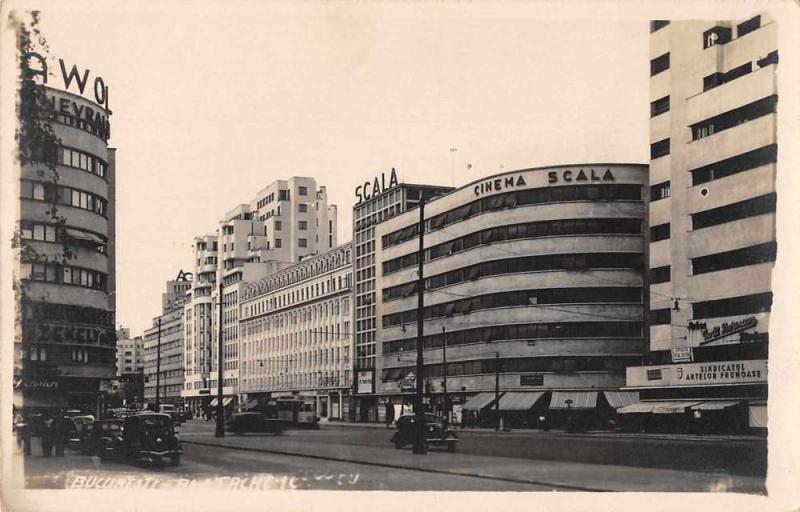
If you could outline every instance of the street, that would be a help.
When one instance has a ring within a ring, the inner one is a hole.
[[[184,453],[179,467],[148,468],[135,465],[104,461],[69,450],[64,458],[41,458],[38,445],[34,446],[33,456],[25,458],[25,481],[28,488],[114,489],[125,488],[220,488],[262,490],[285,489],[339,490],[566,491],[715,491],[760,494],[765,492],[763,477],[720,471],[698,471],[573,462],[558,460],[537,460],[524,457],[525,437],[532,433],[459,432],[462,444],[456,454],[434,449],[425,456],[413,455],[410,449],[396,450],[388,441],[391,431],[379,426],[350,426],[326,424],[317,430],[289,430],[278,436],[266,434],[227,435],[223,438],[214,438],[214,423],[194,419],[179,427]],[[494,454],[468,452],[489,450],[492,445],[502,447],[505,443],[518,445],[523,456],[502,456],[502,448]],[[578,439],[581,452],[592,443],[608,444],[608,439]],[[675,441],[643,439],[630,443],[667,445]],[[559,434],[547,433],[545,439],[555,440]],[[505,442],[497,441],[497,436],[504,436]]]

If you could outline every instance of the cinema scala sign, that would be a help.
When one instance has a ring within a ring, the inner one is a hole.
[[[399,184],[395,169],[393,167],[387,180],[385,173],[381,173],[380,177],[376,176],[372,181],[367,181],[355,188],[355,193],[358,199],[357,204],[383,193],[390,189],[395,187]]]
[[[615,181],[615,177],[610,168],[603,169],[587,168],[556,170],[547,172],[547,185],[556,185],[576,183],[587,183],[610,182]],[[520,174],[486,180],[474,185],[473,190],[475,196],[480,196],[492,192],[497,192],[510,189],[527,187],[531,177],[531,174],[525,175]],[[525,180],[527,175],[528,181]]]

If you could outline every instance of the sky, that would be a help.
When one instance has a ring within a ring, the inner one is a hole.
[[[138,335],[160,311],[160,293],[181,268],[191,272],[193,236],[214,232],[222,215],[276,179],[311,175],[328,188],[330,202],[339,205],[339,242],[350,241],[355,186],[394,167],[401,181],[457,186],[503,170],[568,163],[648,161],[648,25],[645,17],[600,22],[588,12],[554,14],[539,4],[519,4],[507,11],[468,2],[401,4],[375,2],[329,3],[138,3],[138,8],[105,4],[51,4],[42,10],[41,28],[50,45],[50,54],[101,76],[109,87],[112,134],[110,145],[117,149],[117,321]]]

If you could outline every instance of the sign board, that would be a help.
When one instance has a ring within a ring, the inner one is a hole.
[[[358,199],[357,204],[370,199],[383,193],[394,187],[398,186],[398,180],[395,169],[392,167],[388,180],[385,174],[381,173],[380,177],[376,176],[372,181],[367,181],[355,188],[355,194]]]
[[[686,362],[692,362],[692,351],[691,347],[678,347],[671,350],[672,361],[673,363]]]
[[[356,393],[361,394],[369,394],[374,393],[374,370],[359,370],[357,373],[357,386]]]
[[[767,383],[767,360],[742,360],[664,365],[660,366],[632,367],[627,368],[626,387],[698,386],[709,385],[725,385]]]

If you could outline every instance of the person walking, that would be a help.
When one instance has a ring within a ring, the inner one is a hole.
[[[41,437],[42,457],[50,457],[52,454],[53,445],[54,421],[52,417],[46,416],[43,420],[41,431]]]
[[[386,412],[385,417],[386,424],[386,428],[390,428],[392,423],[393,423],[395,418],[395,414],[394,407],[390,400],[385,403]]]

